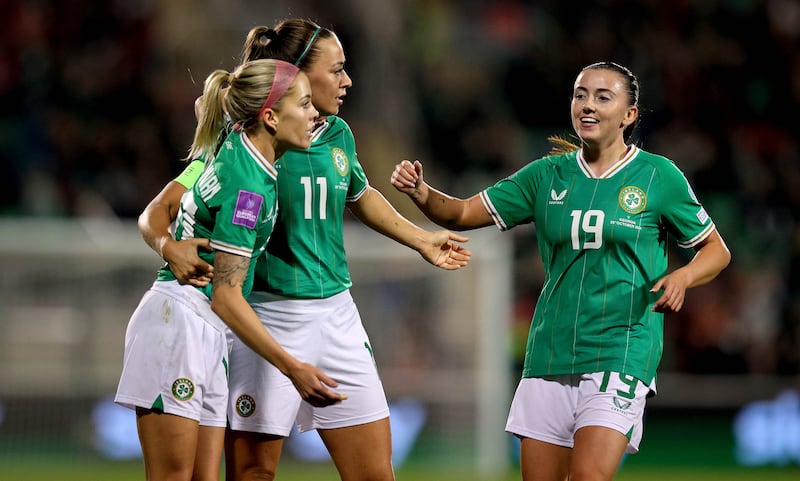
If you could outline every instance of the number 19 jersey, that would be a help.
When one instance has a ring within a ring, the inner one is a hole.
[[[501,231],[525,223],[534,222],[545,273],[545,282],[534,313],[528,339],[523,377],[612,371],[626,373],[651,385],[663,350],[663,314],[651,310],[661,293],[650,293],[652,286],[668,272],[667,241],[671,234],[681,247],[690,248],[706,238],[714,229],[714,224],[696,198],[685,177],[672,161],[631,146],[625,156],[600,177],[595,177],[580,151],[538,159],[480,193],[485,206]]]

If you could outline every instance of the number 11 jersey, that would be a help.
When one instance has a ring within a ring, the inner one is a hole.
[[[286,297],[312,299],[327,298],[350,288],[352,284],[347,263],[343,235],[343,217],[347,203],[357,201],[368,189],[368,181],[357,157],[353,134],[346,121],[331,115],[315,132],[308,150],[289,150],[275,164],[278,174],[278,221],[267,246],[266,253],[258,262],[254,290],[266,291]]]

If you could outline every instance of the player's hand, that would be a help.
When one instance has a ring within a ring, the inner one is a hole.
[[[679,312],[684,304],[686,290],[689,283],[689,281],[681,269],[677,270],[660,279],[649,292],[654,293],[663,291],[663,295],[654,303],[653,312],[670,313]]]
[[[471,257],[471,252],[460,244],[468,241],[470,238],[445,230],[441,230],[429,233],[429,238],[418,251],[423,257],[427,261],[433,265],[446,270],[455,270],[467,265]]]
[[[389,182],[399,191],[408,195],[415,199],[425,195],[427,186],[424,182],[423,177],[423,166],[417,159],[413,163],[408,160],[404,160],[396,165]]]
[[[179,241],[171,241],[166,244],[162,250],[162,254],[170,269],[180,284],[187,284],[199,287],[203,287],[209,284],[213,276],[213,266],[199,257],[198,250],[202,249],[210,251],[209,240],[202,238],[193,238]]]
[[[347,395],[334,392],[327,387],[338,387],[338,384],[319,369],[312,365],[307,363],[299,363],[296,367],[292,368],[287,374],[290,379],[300,394],[303,400],[316,407],[323,407],[339,403],[347,399]]]

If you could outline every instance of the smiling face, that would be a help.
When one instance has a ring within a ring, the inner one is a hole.
[[[624,129],[636,120],[638,113],[638,106],[632,105],[625,78],[619,73],[609,69],[586,69],[581,72],[576,79],[571,104],[571,111],[573,128],[584,144],[602,146],[611,145],[618,141],[624,143],[623,135]]]
[[[343,98],[346,94],[346,89],[352,86],[352,81],[344,69],[345,58],[342,46],[337,37],[319,39],[316,43],[317,53],[313,62],[305,72],[308,76],[313,94],[314,105],[322,116],[335,115],[339,112],[339,108],[343,103]]]
[[[310,146],[311,134],[318,112],[312,103],[310,81],[305,73],[299,72],[294,81],[292,86],[273,109],[277,120],[275,137],[282,151],[294,148],[301,149],[306,149]]]

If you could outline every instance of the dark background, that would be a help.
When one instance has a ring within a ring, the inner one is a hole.
[[[0,5],[0,214],[6,218],[115,219],[132,222],[152,197],[179,172],[194,131],[193,100],[201,93],[203,78],[215,68],[233,69],[248,28],[294,16],[307,17],[339,33],[348,59],[347,69],[354,82],[340,114],[352,125],[362,163],[372,183],[411,219],[422,220],[406,199],[395,193],[387,181],[395,163],[404,158],[423,160],[428,182],[455,195],[471,195],[549,151],[548,135],[570,135],[569,99],[575,75],[587,64],[608,59],[628,66],[641,80],[640,126],[634,140],[644,149],[672,158],[687,176],[733,252],[733,263],[710,285],[690,291],[683,312],[667,317],[665,351],[661,371],[680,375],[741,376],[730,379],[777,379],[793,387],[800,372],[800,122],[800,2],[794,0],[622,1],[398,1],[384,0],[302,1],[181,1],[1,0]],[[514,306],[514,354],[520,354],[542,279],[534,228],[515,228]],[[671,255],[674,263],[686,262],[692,253],[676,249]]]

